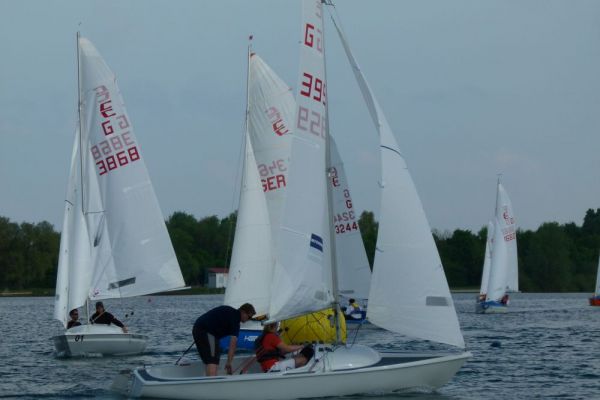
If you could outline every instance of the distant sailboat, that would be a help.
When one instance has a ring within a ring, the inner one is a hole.
[[[509,292],[518,290],[518,269],[516,235],[516,224],[512,208],[512,204],[503,186],[498,179],[495,215],[494,221],[488,224],[486,247],[480,294],[476,304],[476,312],[481,313],[506,313],[509,300]]]
[[[589,304],[592,306],[600,306],[600,257],[599,260],[597,272],[596,282],[594,294],[590,299],[589,297]]]
[[[76,133],[72,154],[59,256],[54,316],[66,326],[70,310],[85,306],[87,318],[88,301],[130,297],[183,288],[185,284],[135,135],[113,74],[91,42],[77,35],[79,75],[79,127]],[[85,324],[67,329],[64,334],[53,337],[57,352],[67,356],[93,353],[120,355],[140,353],[146,347],[147,336],[123,332],[121,328],[111,325]]]

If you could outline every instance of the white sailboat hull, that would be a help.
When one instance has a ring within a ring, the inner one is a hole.
[[[355,346],[351,348],[338,348],[333,351],[327,349],[322,358],[301,368],[284,372],[268,373],[259,372],[253,367],[249,374],[240,375],[204,377],[204,365],[198,362],[183,366],[174,365],[140,368],[133,371],[133,381],[128,395],[134,397],[151,397],[175,399],[248,400],[269,400],[339,396],[369,393],[385,393],[418,389],[435,390],[449,381],[472,354],[468,352],[451,355],[414,355],[395,353],[378,353],[366,346]],[[236,359],[236,364],[244,359]]]
[[[131,355],[141,353],[145,348],[147,343],[148,337],[143,335],[127,333],[124,333],[121,328],[110,325],[83,325],[72,328],[68,330],[63,334],[52,338],[57,354],[64,357],[90,355]]]
[[[477,302],[475,307],[476,313],[483,314],[500,314],[507,313],[508,309],[507,305],[503,305],[498,303],[486,304],[482,302]]]

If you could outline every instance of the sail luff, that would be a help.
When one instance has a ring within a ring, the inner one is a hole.
[[[371,322],[386,329],[414,337],[446,343],[464,348],[464,341],[443,269],[422,205],[402,154],[385,118],[358,64],[338,23],[334,23],[376,128],[379,134],[381,153],[381,216],[369,300],[367,316]]]

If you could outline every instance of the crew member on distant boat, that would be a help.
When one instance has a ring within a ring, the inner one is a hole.
[[[508,305],[509,299],[509,298],[508,294],[504,294],[501,299],[500,302],[500,303],[504,305]]]
[[[105,311],[104,305],[101,301],[97,301],[95,307],[96,311],[90,318],[90,323],[95,324],[104,324],[108,325],[113,324],[121,328],[125,334],[128,332],[127,327],[110,313]]]
[[[69,313],[70,318],[71,316],[71,320],[69,320],[67,324],[67,329],[69,329],[76,326],[80,326],[81,324],[78,320],[79,316],[78,315],[78,311],[77,309],[72,309]]]
[[[354,298],[350,298],[349,301],[349,305],[345,308],[344,313],[344,317],[347,319],[351,319],[358,320],[362,319],[362,312],[361,314],[362,309],[359,304],[358,304]]]
[[[220,348],[219,343],[220,339],[227,336],[231,336],[228,353],[228,356],[225,368],[228,374],[232,374],[232,362],[237,345],[237,337],[239,336],[240,324],[249,320],[256,314],[254,307],[250,303],[245,303],[237,309],[229,306],[220,306],[212,309],[199,317],[196,321],[193,328],[193,336],[199,355],[206,367],[206,376],[216,376],[218,371],[218,367],[220,355]]]
[[[305,365],[315,353],[311,346],[295,345],[289,345],[283,342],[277,333],[277,323],[266,324],[263,329],[263,333],[255,340],[256,354],[256,358],[264,372],[277,372],[297,368]],[[285,354],[301,350],[298,354],[290,358],[285,358]]]

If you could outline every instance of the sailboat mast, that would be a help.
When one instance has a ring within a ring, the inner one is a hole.
[[[330,253],[331,265],[332,283],[333,299],[332,306],[334,314],[334,320],[336,332],[336,342],[341,343],[340,313],[339,310],[339,290],[335,233],[332,222],[332,217],[334,212],[333,205],[333,197],[331,181],[333,174],[331,159],[331,139],[329,125],[329,113],[328,108],[329,100],[327,96],[325,99],[325,124],[326,134],[325,138],[326,150],[326,169],[328,217],[328,222],[330,242]],[[322,25],[322,40],[323,56],[324,80],[327,86],[327,79],[325,35],[325,30],[323,12],[321,13]],[[321,0],[323,5],[330,4],[325,0]]]
[[[85,214],[85,209],[83,184],[84,180],[83,175],[83,146],[82,139],[83,123],[81,113],[82,104],[81,97],[81,77],[80,54],[80,48],[79,44],[80,38],[80,33],[78,30],[76,35],[77,57],[77,74],[78,96],[78,104],[77,108],[79,129],[79,153],[80,175],[80,182],[81,202],[82,213]]]
[[[498,215],[497,216],[498,208],[498,197],[499,191],[500,179],[502,175],[500,172],[498,175],[497,173],[497,183],[496,190],[497,188],[496,197],[495,206],[494,215],[497,219]]]

